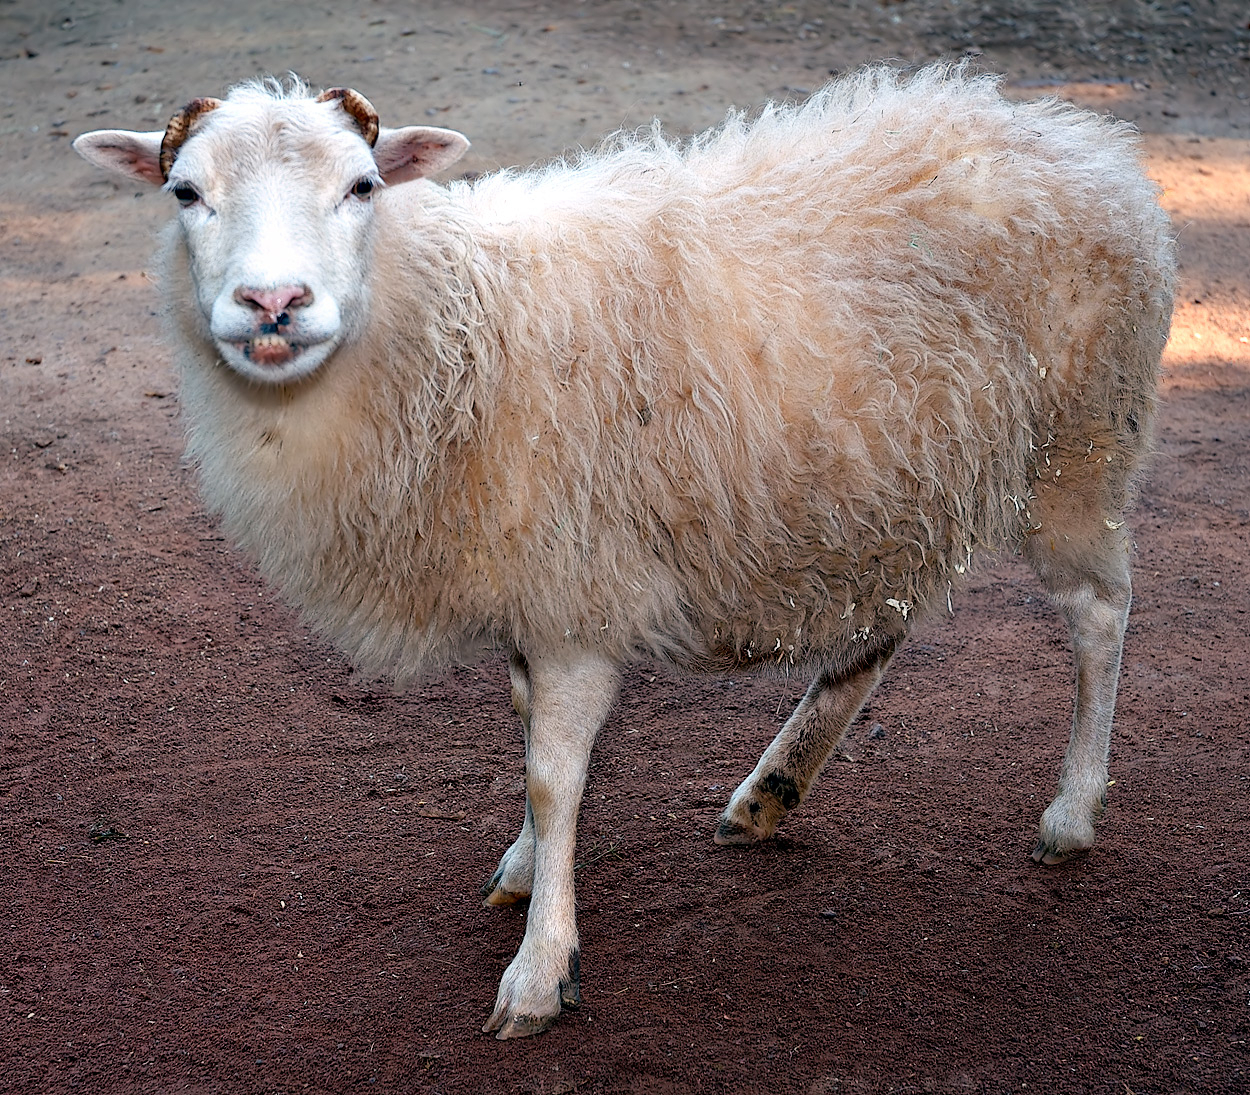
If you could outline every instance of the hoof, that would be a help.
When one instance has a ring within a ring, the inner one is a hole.
[[[534,994],[526,993],[517,985],[510,983],[509,973],[505,973],[494,1011],[482,1029],[484,1033],[495,1033],[499,1040],[531,1036],[544,1032],[558,1017],[562,1008],[575,1009],[580,1005],[580,952],[575,948],[569,954],[565,976],[559,980],[557,991],[545,999],[539,994],[536,1001]],[[519,998],[528,996],[530,1000],[529,1010],[513,1011],[514,1000],[519,1007],[524,1007]]]
[[[506,1018],[493,1016],[482,1029],[484,1033],[495,1033],[496,1039],[501,1040],[532,1036],[543,1032],[555,1021],[556,1015],[544,1017],[519,1015]]]
[[[530,896],[529,892],[520,892],[508,889],[503,886],[504,866],[502,862],[490,878],[480,887],[480,893],[484,899],[484,906],[502,907],[511,905],[528,900]]]
[[[756,844],[769,839],[786,813],[776,800],[771,797],[735,794],[721,815],[714,837],[716,844],[739,846]]]
[[[1049,845],[1043,841],[1038,841],[1031,854],[1033,862],[1046,866],[1053,866],[1061,864],[1087,853],[1089,849],[1082,849],[1060,850]]]
[[[727,819],[722,819],[719,824],[714,834],[714,841],[717,845],[726,846],[744,846],[758,843],[767,838],[752,828]]]
[[[1102,811],[1100,800],[1092,795],[1076,796],[1065,796],[1061,794],[1045,810],[1039,824],[1037,842],[1031,854],[1034,862],[1048,866],[1056,865],[1087,852],[1094,846],[1096,837],[1094,820]]]
[[[789,811],[799,804],[802,797],[793,778],[778,769],[761,778],[752,775],[740,785],[721,814],[714,839],[719,845],[749,845],[770,839]]]

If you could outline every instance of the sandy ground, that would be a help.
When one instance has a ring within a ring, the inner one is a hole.
[[[874,3],[336,3],[13,0],[0,5],[0,734],[0,1087],[4,1092],[808,1092],[1230,1092],[1250,1090],[1250,760],[1246,748],[1250,543],[1250,18],[1243,3]],[[531,163],[658,115],[684,133],[771,98],[802,96],[835,71],[886,56],[909,62],[972,51],[1018,95],[1059,94],[1136,121],[1180,241],[1182,284],[1166,366],[1158,461],[1134,517],[1138,573],[1113,751],[1109,810],[1092,855],[1051,871],[1027,862],[1036,818],[1052,790],[1069,716],[1070,660],[1065,632],[1029,573],[1009,560],[972,583],[949,619],[921,627],[808,802],[771,845],[745,853],[711,846],[715,815],[802,690],[802,681],[677,681],[652,665],[634,671],[596,753],[580,831],[578,880],[584,1004],[541,1038],[503,1045],[478,1032],[523,929],[523,912],[483,910],[476,894],[522,817],[521,751],[501,660],[452,670],[402,695],[354,673],[268,593],[205,517],[181,458],[180,422],[147,265],[169,199],[104,179],[70,153],[68,138],[93,127],[159,128],[181,103],[262,71],[360,87],[390,124],[433,121],[474,138],[464,172]]]

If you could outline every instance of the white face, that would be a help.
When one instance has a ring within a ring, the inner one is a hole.
[[[372,196],[383,183],[367,144],[330,119],[331,104],[284,103],[281,123],[271,107],[225,103],[204,119],[200,131],[178,154],[165,187],[177,200],[196,299],[207,329],[223,360],[240,374],[259,383],[288,383],[314,371],[342,342],[359,332],[367,306],[367,274],[372,244]]]
[[[434,127],[381,128],[372,150],[339,99],[285,98],[245,85],[199,115],[164,179],[160,156],[163,132],[99,130],[80,135],[73,147],[90,162],[126,177],[162,186],[177,199],[201,329],[233,370],[259,384],[289,383],[313,373],[340,345],[361,333],[367,321],[369,273],[373,238],[373,197],[382,185],[396,185],[441,171],[459,159],[469,146],[462,134]]]

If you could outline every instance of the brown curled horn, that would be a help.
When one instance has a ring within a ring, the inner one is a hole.
[[[372,147],[376,143],[379,133],[379,121],[377,111],[368,100],[358,92],[350,88],[336,87],[323,91],[317,98],[317,102],[339,101],[344,109],[355,121],[367,143]]]
[[[163,177],[167,180],[178,151],[182,145],[186,141],[195,122],[200,116],[215,109],[221,105],[221,100],[213,98],[198,98],[193,100],[175,114],[167,125],[166,131],[161,143],[159,164]]]

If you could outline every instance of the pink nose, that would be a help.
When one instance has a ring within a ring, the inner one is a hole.
[[[237,303],[249,305],[266,314],[273,322],[277,322],[279,317],[293,307],[304,307],[311,303],[313,298],[311,290],[306,286],[287,285],[269,289],[262,289],[251,287],[238,287],[233,294]]]

